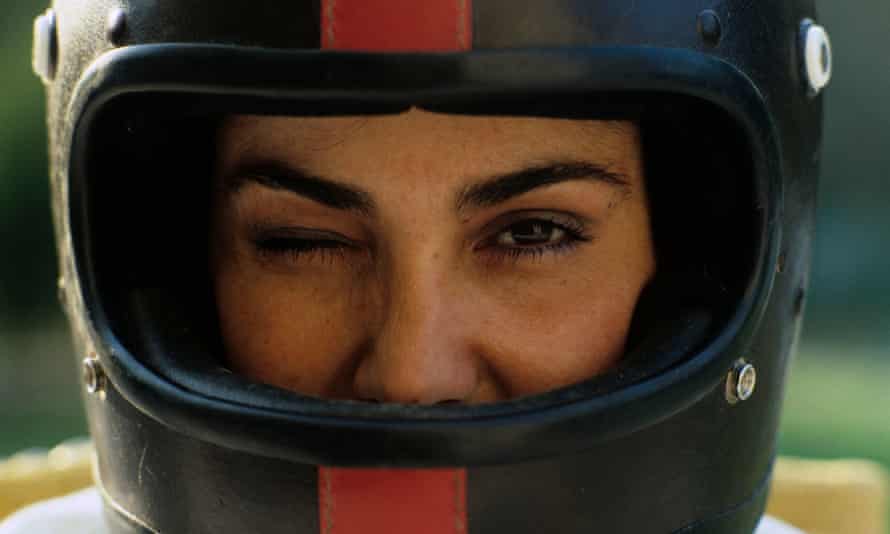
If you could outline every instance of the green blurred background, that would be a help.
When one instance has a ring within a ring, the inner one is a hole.
[[[861,0],[853,5],[836,0],[821,3],[821,21],[831,34],[835,51],[834,81],[828,92],[825,152],[811,290],[807,304],[807,322],[792,373],[781,437],[782,453],[810,457],[862,457],[876,460],[890,468],[890,247],[890,83],[890,4],[887,0]],[[0,458],[23,448],[48,446],[86,431],[77,390],[75,358],[56,298],[56,264],[49,210],[43,90],[30,68],[31,22],[46,6],[46,0],[18,0],[5,3],[0,23],[0,163]]]

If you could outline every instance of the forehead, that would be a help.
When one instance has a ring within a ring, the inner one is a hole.
[[[303,162],[324,159],[328,153],[343,156],[350,153],[371,157],[407,152],[446,159],[450,156],[464,158],[482,154],[500,158],[525,154],[532,158],[563,157],[571,155],[601,159],[605,163],[617,163],[636,155],[639,142],[638,128],[633,122],[521,117],[499,117],[441,114],[414,109],[397,115],[326,117],[233,116],[226,119],[221,130],[220,143],[224,155],[289,158],[299,157]]]

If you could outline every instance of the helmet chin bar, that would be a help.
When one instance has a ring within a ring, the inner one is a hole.
[[[714,465],[704,456],[691,451],[678,462],[674,452],[651,447],[651,443],[669,443],[677,439],[670,425],[658,425],[643,432],[579,454],[557,456],[537,461],[466,469],[467,516],[470,532],[540,533],[542,524],[556,532],[584,532],[585,526],[594,524],[608,532],[711,534],[715,533],[750,534],[760,519],[767,496],[772,450],[750,451],[744,463]],[[106,513],[115,533],[184,532],[209,533],[213,532],[318,533],[320,529],[318,469],[315,465],[290,462],[226,449],[173,432],[133,409],[131,404],[114,393],[108,397],[108,417],[96,418],[99,455],[99,481],[106,499]],[[731,469],[723,472],[729,483],[718,487],[706,487],[696,483],[710,468]],[[688,524],[687,516],[706,498],[717,505],[699,516],[704,518]],[[684,420],[716,416],[711,410],[701,410],[703,404],[683,415]],[[716,439],[721,427],[691,434],[690,439]],[[615,510],[614,506],[632,497],[635,506]],[[646,483],[671,476],[672,485]],[[735,489],[749,484],[750,493],[739,494]],[[722,392],[716,392],[711,404],[721,401]],[[734,447],[725,447],[720,452],[735,454]],[[657,508],[658,514],[643,512]],[[348,443],[331,444],[346,447]]]

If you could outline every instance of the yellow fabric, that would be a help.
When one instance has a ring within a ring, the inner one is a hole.
[[[862,460],[807,460],[781,457],[776,464],[767,510],[768,514],[779,518],[809,534],[885,534],[888,521],[887,512],[890,499],[887,476],[879,464]]]
[[[828,461],[780,458],[777,463],[767,510],[768,514],[783,520],[810,534],[886,534],[887,508],[890,501],[887,478],[880,466],[872,462],[857,460]],[[67,494],[93,484],[92,471],[93,449],[88,442],[73,444],[63,444],[46,453],[20,453],[0,463],[0,519],[28,504]]]
[[[93,484],[91,464],[94,450],[89,442],[83,441],[78,443],[68,443],[60,445],[47,452],[26,452],[20,453],[0,462],[0,520],[20,508],[32,503],[68,494]]]

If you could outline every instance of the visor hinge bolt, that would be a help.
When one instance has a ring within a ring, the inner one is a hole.
[[[801,23],[800,36],[801,34],[802,64],[803,77],[806,81],[807,91],[810,96],[815,96],[828,86],[831,80],[833,68],[833,57],[831,43],[828,33],[824,27],[810,19],[806,19]]]
[[[107,379],[102,366],[97,356],[92,354],[83,360],[83,378],[86,390],[90,394],[104,396]]]
[[[109,42],[115,46],[120,46],[123,44],[127,23],[126,13],[123,9],[119,8],[114,8],[109,12],[106,25],[106,36]]]
[[[720,42],[722,35],[722,24],[718,14],[714,11],[709,9],[703,11],[698,15],[697,24],[697,29],[703,41],[710,46],[716,46]]]
[[[52,82],[56,74],[58,58],[58,44],[56,14],[51,8],[36,18],[34,24],[34,30],[32,60],[32,66],[35,73],[40,77],[44,84],[48,84]]]
[[[740,359],[728,374],[726,384],[726,399],[731,404],[735,404],[741,401],[746,401],[752,396],[755,389],[757,376],[755,366]]]

